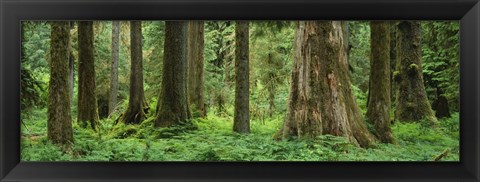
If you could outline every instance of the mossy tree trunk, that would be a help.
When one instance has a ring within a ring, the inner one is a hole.
[[[397,103],[395,113],[397,121],[410,122],[419,121],[425,119],[431,124],[435,124],[437,120],[432,109],[427,97],[424,84],[422,71],[421,48],[421,36],[420,21],[401,21],[398,25],[397,55],[398,57],[398,74],[395,75],[395,78],[398,82],[398,86]]]
[[[131,61],[129,99],[128,107],[125,113],[124,112],[120,118],[120,121],[126,124],[137,124],[144,120],[146,116],[145,112],[148,111],[148,106],[145,99],[144,93],[143,66],[142,61],[143,57],[142,48],[142,40],[141,21],[130,21],[130,40]]]
[[[190,117],[190,112],[188,106],[186,87],[186,74],[187,54],[186,50],[187,46],[187,22],[181,21],[167,21],[165,24],[165,34],[164,53],[162,83],[161,91],[159,97],[157,107],[157,112],[154,124],[155,127],[167,127],[175,124],[179,124],[187,121]]]
[[[50,64],[50,76],[48,98],[48,106],[47,133],[48,139],[54,143],[69,147],[73,140],[72,123],[70,105],[69,67],[69,38],[70,31],[69,22],[65,21],[56,21],[51,23],[51,29],[50,52],[51,57]]]
[[[295,136],[310,137],[314,137],[324,134],[329,134],[337,136],[343,136],[348,140],[363,147],[368,147],[373,144],[374,138],[367,129],[366,123],[364,122],[352,91],[348,68],[347,56],[341,21],[301,21],[298,25],[296,32],[294,44],[294,66],[291,79],[291,85],[287,108],[287,112],[283,128],[283,137]]]
[[[95,79],[94,50],[94,46],[93,21],[80,21],[78,28],[78,35],[79,57],[79,66],[78,68],[79,78],[78,105],[78,117],[77,122],[79,122],[82,127],[86,127],[89,123],[92,129],[96,129],[99,119],[97,103],[95,92],[96,86]]]
[[[369,91],[370,95],[368,103],[367,114],[368,121],[374,125],[375,131],[375,135],[384,143],[395,143],[390,126],[390,111],[391,107],[390,88],[390,48],[390,30],[389,23],[385,21],[370,21],[371,37],[371,41],[370,78]]]
[[[204,21],[190,21],[188,25],[188,41],[187,56],[188,62],[187,77],[188,81],[187,88],[189,104],[193,106],[193,110],[199,113],[202,118],[206,115],[204,96],[204,78],[203,74],[204,70],[204,58],[203,54],[204,50]]]
[[[118,87],[118,68],[119,52],[119,48],[120,26],[120,22],[118,21],[113,21],[112,24],[112,57],[111,68],[110,77],[109,98],[108,112],[110,116],[111,112],[112,113],[115,108],[117,103]]]
[[[235,29],[235,84],[235,99],[234,118],[233,131],[240,133],[250,133],[249,103],[249,21],[237,21]]]
[[[397,68],[397,58],[396,54],[397,48],[396,50],[397,34],[397,27],[396,25],[397,21],[390,21],[390,72],[390,84],[391,104],[391,108],[394,109],[396,105],[396,96],[398,91],[397,87],[397,83],[395,80],[395,74],[397,74],[398,73]],[[390,122],[394,124],[395,118]]]

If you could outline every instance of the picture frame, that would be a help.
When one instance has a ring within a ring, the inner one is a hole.
[[[212,0],[89,0],[82,1],[73,0],[1,0],[0,5],[0,41],[0,181],[223,181],[444,181],[460,181],[469,182],[480,181],[480,151],[479,99],[480,25],[480,4],[478,0],[392,0],[388,1],[372,0]],[[424,20],[460,20],[461,37],[460,92],[461,96],[460,127],[460,162],[20,162],[20,153],[20,21],[25,20],[238,20],[236,19],[253,20],[403,20],[407,19]]]

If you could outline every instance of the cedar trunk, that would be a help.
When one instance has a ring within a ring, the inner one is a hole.
[[[160,93],[157,106],[157,112],[154,124],[155,127],[167,127],[175,124],[179,124],[187,121],[190,117],[190,113],[188,106],[186,87],[186,68],[187,60],[186,56],[187,40],[187,22],[179,21],[167,21],[165,24],[165,33],[164,54],[161,92]]]
[[[347,52],[344,45],[346,40],[344,40],[342,22],[336,21],[302,21],[298,23],[294,44],[294,66],[291,79],[291,85],[287,108],[287,113],[283,128],[283,137],[295,136],[310,137],[315,137],[319,135],[326,134],[345,137],[350,141],[363,147],[367,147],[372,145],[374,139],[367,129],[352,91],[350,79],[348,72]]]
[[[117,103],[118,87],[118,70],[119,50],[120,22],[118,21],[113,21],[112,24],[112,56],[111,69],[109,93],[109,103],[108,107],[109,111],[108,110],[109,115],[112,113],[115,108]]]
[[[431,124],[435,124],[437,120],[432,109],[427,97],[424,85],[422,70],[421,49],[421,35],[420,22],[416,21],[401,21],[398,25],[397,55],[399,63],[398,62],[399,69],[395,79],[398,81],[398,86],[397,103],[395,113],[396,117],[399,121],[410,122],[419,121],[425,119]]]
[[[142,40],[141,21],[131,21],[130,23],[131,59],[130,82],[130,91],[128,107],[125,113],[121,117],[121,121],[127,124],[137,124],[144,120],[146,116],[145,112],[149,109],[145,99],[144,92],[143,78],[142,49]]]
[[[235,29],[235,72],[235,99],[234,118],[233,131],[240,133],[250,133],[249,108],[249,25],[248,21],[237,21]]]
[[[86,127],[89,123],[92,129],[96,129],[97,124],[99,119],[95,91],[96,86],[95,81],[94,49],[93,38],[94,40],[93,31],[93,21],[80,21],[78,28],[78,35],[79,57],[79,66],[78,71],[79,75],[78,96],[78,117],[77,121],[80,122],[81,126]]]
[[[70,31],[69,22],[65,21],[51,22],[51,32],[50,53],[51,57],[50,64],[50,76],[48,98],[48,104],[47,135],[49,140],[57,144],[69,146],[73,141],[73,136],[71,120],[70,99],[69,72],[69,37]]]
[[[370,21],[371,33],[371,52],[370,67],[371,65],[369,91],[370,95],[368,103],[367,116],[369,122],[373,124],[376,131],[375,134],[383,143],[394,143],[394,138],[393,138],[390,126],[390,107],[391,109],[390,86],[390,38],[389,23],[384,21]]]
[[[190,21],[188,25],[188,40],[187,57],[188,61],[187,70],[187,76],[188,82],[187,86],[188,98],[190,105],[192,105],[194,110],[198,112],[202,118],[206,115],[204,96],[204,78],[203,74],[204,70],[204,58],[203,54],[204,50],[204,21]]]

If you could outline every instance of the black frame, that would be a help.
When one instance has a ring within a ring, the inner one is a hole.
[[[0,0],[0,125],[0,181],[154,181],[212,181],[332,181],[458,181],[469,182],[480,181],[479,122],[479,103],[480,19],[480,5],[479,0],[302,0],[136,0]],[[320,19],[363,20],[383,19],[387,20],[410,19],[443,20],[461,20],[461,79],[460,83],[461,105],[460,162],[270,162],[234,162],[216,163],[184,162],[44,162],[20,162],[20,113],[19,98],[20,38],[20,20],[130,20],[132,19],[143,20],[194,20],[198,19],[211,20],[231,20],[238,19],[259,20],[263,19],[306,20]]]

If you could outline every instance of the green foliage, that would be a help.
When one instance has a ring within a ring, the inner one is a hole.
[[[20,98],[21,108],[26,111],[34,107],[42,107],[46,105],[48,85],[49,75],[48,65],[50,33],[50,27],[48,23],[42,22],[35,23],[31,22],[22,22],[22,29],[23,33],[22,42],[22,55],[21,60],[22,64],[21,69],[21,94]]]
[[[364,92],[368,91],[369,84],[370,68],[370,27],[368,21],[348,21],[349,43],[349,47],[351,47],[348,56],[349,64],[351,71],[352,84],[356,86]]]
[[[459,161],[459,145],[458,114],[453,114],[452,117],[440,121],[440,126],[436,128],[427,127],[419,123],[397,123],[392,129],[399,145],[379,144],[374,148],[365,149],[357,147],[347,142],[344,138],[328,135],[323,135],[314,139],[298,138],[292,138],[276,142],[272,137],[282,124],[283,116],[276,116],[266,121],[258,120],[252,120],[252,133],[248,135],[234,133],[231,129],[233,124],[230,116],[224,117],[216,115],[211,111],[205,119],[198,118],[193,120],[191,125],[179,125],[169,128],[156,129],[152,127],[154,117],[150,117],[139,125],[125,125],[121,123],[114,125],[114,119],[105,119],[100,122],[99,132],[82,128],[74,123],[74,130],[75,140],[70,151],[64,153],[56,146],[48,142],[45,134],[46,122],[44,110],[35,110],[33,116],[25,119],[26,125],[22,127],[22,160],[27,161],[430,161],[448,147],[452,152],[442,160],[453,161]]]
[[[146,99],[150,107],[146,120],[137,125],[126,125],[115,121],[127,107],[129,87],[130,61],[130,46],[129,22],[123,20],[120,24],[119,79],[119,102],[115,111],[108,117],[101,119],[97,132],[80,126],[75,122],[76,110],[76,97],[72,106],[74,142],[65,152],[47,140],[46,103],[48,92],[49,68],[48,69],[50,26],[44,22],[26,23],[24,31],[22,66],[22,88],[21,99],[22,107],[21,156],[23,161],[430,161],[447,148],[452,152],[442,160],[459,161],[459,114],[454,112],[450,118],[441,119],[436,127],[430,127],[427,122],[411,123],[398,122],[392,126],[393,133],[397,140],[398,145],[378,144],[373,148],[365,149],[354,146],[341,137],[325,135],[313,139],[301,138],[291,138],[276,142],[273,137],[282,126],[290,87],[289,82],[293,60],[294,23],[282,21],[259,22],[250,22],[250,88],[251,134],[245,135],[232,132],[233,117],[235,21],[206,21],[204,57],[205,63],[205,102],[208,108],[208,115],[204,118],[196,118],[186,123],[167,128],[152,128],[161,81],[164,41],[164,21],[142,21],[143,40],[144,86]],[[422,27],[422,49],[423,63],[422,67],[427,91],[431,100],[436,99],[435,89],[441,89],[454,110],[458,112],[459,92],[458,86],[459,74],[459,49],[458,22],[425,22]],[[370,68],[370,28],[368,22],[351,21],[347,23],[349,35],[349,62],[353,91],[363,115],[365,116]],[[100,21],[95,23],[94,29],[97,96],[100,102],[106,102],[110,81],[111,47],[111,21]],[[71,29],[71,42],[74,59],[77,65],[77,26]],[[77,86],[74,86],[74,96],[77,96]],[[273,102],[273,112],[268,113]],[[399,73],[393,72],[394,77]]]
[[[459,32],[460,26],[458,21],[427,21],[422,23],[422,44],[423,74],[426,88],[430,101],[436,100],[439,95],[444,96],[448,101],[453,111],[459,111],[459,86],[458,88],[460,77],[459,69],[460,59],[460,43],[459,45],[460,37]]]

